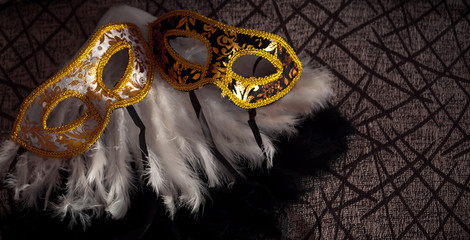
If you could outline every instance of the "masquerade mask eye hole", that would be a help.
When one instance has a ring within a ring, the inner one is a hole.
[[[208,56],[208,51],[206,45],[197,39],[186,37],[172,37],[168,38],[168,42],[171,47],[178,55],[186,60],[197,64],[204,65],[206,64]]]
[[[104,67],[102,75],[102,81],[105,86],[109,89],[113,89],[123,77],[125,73],[126,68],[129,64],[129,49],[125,48],[115,53],[111,56],[109,60]]]
[[[80,125],[85,121],[87,116],[86,111],[87,108],[83,100],[73,96],[63,99],[56,99],[46,106],[42,116],[44,128],[45,128],[46,132],[54,133],[58,133],[69,130],[74,128],[74,126]]]
[[[232,70],[237,74],[243,77],[249,78],[254,77],[258,78],[261,77],[265,77],[276,73],[276,69],[274,65],[268,60],[262,57],[254,55],[242,55],[235,60],[232,66]]]

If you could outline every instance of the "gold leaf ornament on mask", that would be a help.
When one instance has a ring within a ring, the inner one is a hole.
[[[138,102],[144,98],[150,89],[153,78],[153,58],[150,50],[138,27],[129,23],[112,23],[99,28],[79,54],[66,67],[35,89],[24,101],[21,106],[13,127],[11,138],[26,149],[43,157],[58,158],[65,158],[74,156],[84,152],[97,141],[107,124],[113,109],[130,105]],[[51,127],[47,126],[47,120],[52,111],[59,103],[68,98],[75,98],[83,102],[86,109],[79,117],[67,124],[57,127]],[[128,50],[128,64],[122,77],[111,90],[103,82],[103,70],[110,58],[120,50]]]
[[[154,51],[155,62],[160,75],[171,85],[175,88],[182,91],[191,91],[200,88],[209,83],[218,86],[222,91],[222,96],[227,96],[239,107],[250,109],[267,105],[279,99],[289,92],[300,77],[302,66],[293,49],[278,35],[255,30],[239,28],[227,25],[193,12],[184,10],[176,10],[161,16],[149,26],[149,42]],[[233,62],[244,55],[252,55],[266,59],[274,66],[276,72],[270,75],[262,77],[243,77],[233,71]],[[206,46],[208,53],[207,60],[204,65],[195,63],[187,60],[178,54],[169,44],[169,39],[175,37],[186,37],[199,40]]]

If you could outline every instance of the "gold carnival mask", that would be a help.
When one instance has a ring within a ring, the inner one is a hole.
[[[28,150],[41,156],[55,158],[66,158],[81,154],[97,141],[107,124],[113,109],[130,105],[138,102],[144,98],[150,89],[153,78],[153,62],[151,53],[145,40],[137,26],[126,23],[115,23],[103,26],[97,31],[74,60],[58,73],[35,89],[22,103],[11,134],[12,139]],[[86,108],[80,117],[65,125],[57,127],[46,126],[48,117],[57,104],[64,100],[72,97],[78,99],[84,103]],[[124,49],[128,51],[128,63],[123,76],[111,90],[103,82],[102,76],[104,67],[115,53]]]
[[[154,51],[154,55],[157,68],[164,79],[176,89],[184,91],[191,91],[199,88],[209,83],[216,85],[222,90],[222,95],[226,95],[237,105],[242,108],[251,109],[267,105],[279,99],[289,92],[301,75],[301,64],[294,51],[282,38],[277,35],[260,31],[246,29],[229,26],[193,12],[182,10],[176,10],[163,15],[150,25],[149,38],[150,44]],[[264,77],[243,77],[233,71],[233,63],[240,57],[245,55],[254,55],[268,60],[276,69],[275,73]],[[205,65],[198,64],[187,60],[181,56],[170,46],[169,39],[176,37],[187,37],[199,40],[207,47],[208,55]]]

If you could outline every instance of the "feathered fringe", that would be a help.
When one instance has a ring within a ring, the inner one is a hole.
[[[247,178],[248,182],[237,182],[230,188],[209,188],[207,192],[210,196],[196,216],[192,213],[191,209],[182,208],[174,214],[173,218],[169,218],[165,212],[166,206],[164,199],[157,203],[157,211],[147,232],[141,239],[195,240],[220,239],[280,239],[283,234],[282,230],[283,226],[279,220],[282,215],[286,219],[284,209],[287,205],[298,201],[305,191],[299,180],[305,176],[318,173],[327,168],[347,150],[348,135],[352,133],[352,127],[334,107],[328,107],[301,121],[297,127],[299,133],[289,138],[284,137],[275,143],[281,152],[274,156],[272,168],[267,172],[245,169],[244,173]],[[17,231],[6,231],[5,239],[27,239],[32,236],[62,239],[117,239],[128,234],[145,225],[143,219],[146,219],[155,198],[149,198],[141,191],[137,191],[131,198],[133,203],[129,212],[123,219],[118,221],[104,220],[94,220],[92,226],[85,231],[78,229],[69,230],[65,224],[52,220],[47,220],[48,215],[47,211],[33,217],[19,217],[12,227]],[[39,218],[44,221],[35,221]]]
[[[205,203],[210,189],[224,189],[233,184],[233,180],[224,168],[214,156],[203,134],[187,93],[176,90],[156,75],[151,90],[146,98],[133,106],[146,126],[146,140],[149,154],[148,167],[143,165],[138,144],[138,130],[125,109],[115,109],[106,130],[95,145],[84,154],[68,159],[46,159],[27,152],[19,156],[14,170],[9,175],[7,179],[8,186],[15,192],[15,199],[21,202],[27,207],[45,209],[61,219],[67,219],[73,227],[77,222],[87,227],[93,219],[101,217],[105,214],[115,219],[124,218],[130,205],[132,196],[141,184],[148,184],[163,201],[166,214],[173,218],[181,208],[196,214]],[[312,69],[308,66],[304,66],[302,76],[289,94],[272,104],[258,109],[256,120],[261,133],[269,167],[274,166],[273,159],[276,153],[275,143],[280,136],[294,136],[298,131],[295,126],[324,107],[332,96],[331,77],[326,69]],[[196,92],[215,141],[216,146],[229,162],[243,175],[249,170],[259,169],[265,160],[265,156],[257,144],[248,124],[248,111],[238,107],[226,98],[221,98],[221,90],[209,84]],[[146,25],[156,18],[140,10],[124,6],[120,6],[109,10],[100,23],[125,20],[137,24],[142,31],[146,31]],[[80,115],[71,111],[81,106],[64,104],[48,118],[59,126],[74,119]],[[15,144],[7,142],[4,146],[5,154],[0,154],[0,164],[5,165],[12,161]],[[179,53],[191,55],[196,49],[179,49]],[[122,64],[119,60],[109,63],[117,66],[106,66],[111,69]],[[140,183],[142,175],[148,182]]]

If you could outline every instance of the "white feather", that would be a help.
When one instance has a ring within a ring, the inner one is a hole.
[[[40,157],[30,152],[26,152],[20,156],[13,171],[9,173],[6,183],[14,189],[14,198],[22,201],[25,207],[38,207],[38,201],[42,196],[42,198],[46,197],[45,203],[47,206],[47,198],[50,192],[59,186],[60,175],[58,171],[62,168],[63,161],[56,159],[49,159]]]
[[[2,183],[6,176],[8,170],[17,153],[20,146],[16,143],[10,140],[5,140],[0,146],[0,184]]]
[[[129,191],[134,187],[132,183],[134,181],[131,170],[131,164],[132,159],[129,151],[128,144],[137,144],[135,143],[130,143],[126,141],[128,126],[131,122],[123,116],[126,114],[125,109],[116,109],[113,113],[106,130],[102,137],[106,146],[106,157],[108,160],[108,165],[105,170],[106,178],[104,179],[109,192],[106,200],[107,204],[106,210],[115,218],[118,219],[123,217],[130,203],[130,198]]]

